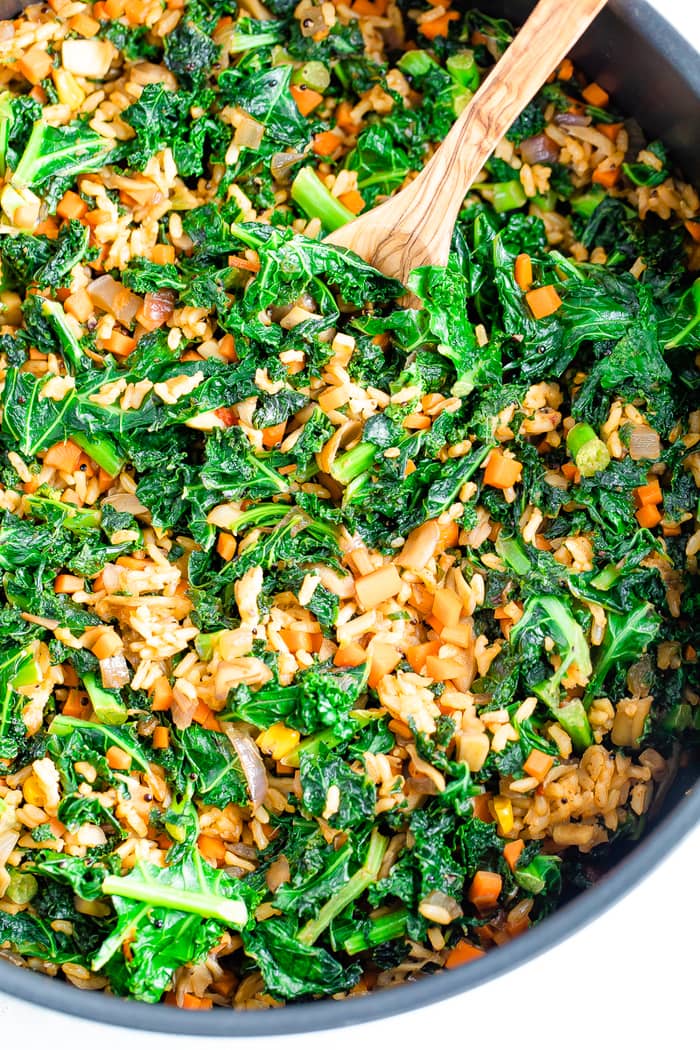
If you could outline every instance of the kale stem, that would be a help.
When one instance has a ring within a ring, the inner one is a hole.
[[[71,440],[76,444],[100,467],[111,477],[116,477],[120,472],[126,460],[108,436],[92,437],[84,433],[71,434]]]
[[[305,945],[312,945],[330,924],[334,918],[342,912],[348,904],[359,897],[377,879],[383,858],[388,845],[388,839],[380,834],[375,827],[372,832],[364,864],[335,895],[320,910],[316,919],[308,922],[299,933],[298,940]]]
[[[358,931],[349,936],[341,945],[342,949],[349,955],[353,955],[404,935],[409,911],[403,907],[393,912],[372,920],[368,929]]]
[[[606,445],[589,425],[585,423],[577,423],[569,432],[567,436],[567,449],[574,459],[577,468],[583,477],[591,477],[608,466],[610,462],[610,455]]]
[[[355,219],[355,215],[341,204],[329,191],[310,167],[305,167],[300,170],[292,183],[291,190],[292,199],[305,211],[309,218],[319,218],[325,230],[332,232]]]
[[[126,721],[128,712],[118,695],[111,691],[107,690],[99,683],[93,672],[85,672],[82,676],[83,681],[94,711],[100,723],[107,725],[121,725]]]
[[[211,894],[186,890],[160,883],[149,883],[135,880],[132,876],[107,875],[102,884],[102,892],[106,895],[112,895],[140,901],[155,906],[163,907],[196,914],[206,918],[213,918],[227,925],[241,927],[245,925],[248,917],[245,902]]]
[[[331,467],[331,473],[334,479],[343,485],[347,485],[355,478],[370,468],[374,460],[376,449],[374,444],[367,442],[360,442],[354,447],[336,458]]]

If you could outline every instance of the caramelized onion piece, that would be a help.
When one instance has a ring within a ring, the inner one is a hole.
[[[546,133],[542,133],[524,140],[520,143],[520,150],[522,158],[526,163],[531,165],[541,163],[548,164],[557,161],[559,154],[559,146]]]
[[[263,803],[268,789],[267,775],[263,761],[259,751],[252,739],[245,733],[225,723],[223,728],[238,757],[242,771],[246,779],[251,806],[255,810]]]
[[[166,322],[174,312],[175,296],[172,291],[166,289],[153,293],[147,293],[144,300],[143,313],[144,317],[149,320],[160,325]]]
[[[110,313],[122,324],[129,325],[143,305],[143,300],[107,274],[103,274],[89,284],[87,289],[93,304],[103,311]]]

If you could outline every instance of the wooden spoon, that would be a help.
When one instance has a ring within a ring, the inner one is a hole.
[[[604,6],[607,0],[540,0],[513,41],[455,123],[444,141],[418,176],[405,188],[382,204],[332,233],[326,240],[333,244],[349,248],[386,275],[405,281],[412,269],[428,264],[443,265],[447,263],[455,223],[467,191],[504,134]]]

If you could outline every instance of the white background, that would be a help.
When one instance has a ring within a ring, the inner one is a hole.
[[[237,1041],[242,1050],[267,1050],[324,1050],[330,1043],[334,1050],[349,1050],[361,1043],[363,1050],[436,1047],[450,1039],[457,1048],[524,1050],[562,1046],[569,1050],[605,1050],[618,1046],[642,1050],[700,1047],[698,960],[700,860],[700,827],[638,887],[601,918],[534,962],[471,992],[420,1011],[351,1029],[276,1039]],[[132,1032],[73,1019],[0,995],[0,1048],[34,1050],[43,1039],[54,1050],[125,1050],[185,1050],[205,1050],[224,1045],[221,1040],[189,1039]],[[697,0],[652,0],[657,8],[700,48],[700,7]]]

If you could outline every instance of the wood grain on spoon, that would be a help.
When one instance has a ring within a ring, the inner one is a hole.
[[[389,200],[332,233],[327,239],[330,243],[349,248],[386,275],[405,281],[412,269],[428,264],[445,265],[448,259],[453,229],[465,195],[504,134],[604,6],[607,0],[540,0],[511,44],[455,123],[448,135],[426,166],[408,186]]]

